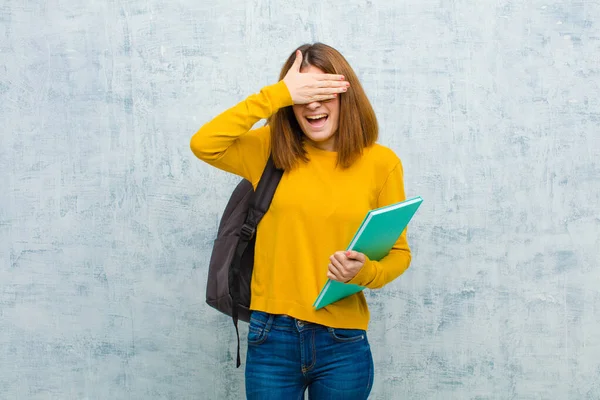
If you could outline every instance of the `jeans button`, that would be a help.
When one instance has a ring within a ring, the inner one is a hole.
[[[302,321],[298,321],[297,323],[300,328],[304,326],[304,322]]]

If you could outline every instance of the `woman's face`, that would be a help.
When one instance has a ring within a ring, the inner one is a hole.
[[[307,139],[313,146],[323,150],[331,151],[335,151],[335,139],[338,128],[339,116],[339,94],[335,99],[305,104],[297,104],[293,105],[293,111],[298,123]],[[317,67],[310,65],[299,70],[302,73],[325,73]]]

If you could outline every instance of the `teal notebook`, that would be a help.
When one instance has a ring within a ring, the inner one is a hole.
[[[372,210],[368,212],[347,249],[364,253],[370,260],[378,261],[387,255],[402,233],[423,201],[421,197],[417,196],[398,203]],[[349,284],[328,279],[313,305],[317,310],[339,300],[363,290],[365,287],[353,284]]]

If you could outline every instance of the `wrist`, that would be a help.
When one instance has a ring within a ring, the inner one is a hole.
[[[282,108],[293,105],[293,101],[288,87],[282,79],[281,81],[263,88],[263,91],[268,98],[274,110]]]
[[[372,279],[374,271],[374,266],[372,261],[367,258],[362,266],[354,277],[347,282],[347,283],[351,284],[355,284],[361,286],[366,286]]]

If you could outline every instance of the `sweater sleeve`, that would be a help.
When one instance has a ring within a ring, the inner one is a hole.
[[[411,261],[411,254],[407,239],[407,229],[405,229],[387,256],[386,256],[379,261],[367,260],[359,272],[349,283],[360,285],[372,289],[378,289],[391,282],[407,270]],[[388,177],[378,197],[378,207],[382,207],[394,203],[406,200],[403,179],[403,168],[401,162],[399,161]]]
[[[270,150],[270,128],[267,126],[252,130],[253,125],[262,119],[268,118],[279,109],[293,104],[288,88],[282,80],[275,84],[263,87],[260,92],[249,96],[243,101],[218,115],[199,129],[191,138],[190,147],[193,153],[200,159],[217,168],[240,176],[255,184],[260,179]]]

